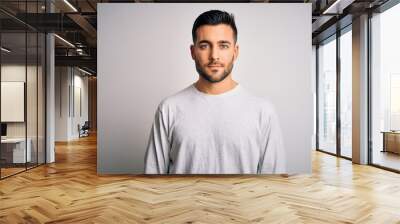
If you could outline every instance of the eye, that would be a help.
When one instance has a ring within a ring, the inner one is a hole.
[[[203,44],[198,47],[201,49],[205,49],[209,46],[207,44]]]
[[[229,47],[229,45],[221,45],[220,48],[224,49],[228,49]]]

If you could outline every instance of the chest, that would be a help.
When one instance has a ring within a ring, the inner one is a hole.
[[[193,145],[200,144],[205,142],[219,144],[226,144],[233,145],[251,141],[253,142],[260,138],[262,126],[260,122],[260,114],[251,108],[247,108],[242,105],[210,105],[207,107],[193,107],[180,110],[175,114],[171,129],[171,137],[172,142],[185,142],[186,144]]]

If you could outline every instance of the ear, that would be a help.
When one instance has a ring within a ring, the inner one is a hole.
[[[236,60],[239,54],[239,45],[237,44],[235,45],[234,54],[234,60]]]
[[[191,56],[194,61],[195,58],[194,47],[193,43],[192,45],[190,45]]]

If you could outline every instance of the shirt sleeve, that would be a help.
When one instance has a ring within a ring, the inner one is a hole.
[[[145,174],[167,174],[169,166],[169,156],[170,146],[168,138],[168,128],[167,124],[166,119],[163,115],[161,108],[159,106],[156,113],[154,121],[152,126],[145,156]]]
[[[266,131],[264,132],[265,138],[263,142],[265,143],[263,152],[261,156],[258,169],[258,173],[263,174],[287,174],[286,159],[286,155],[282,137],[282,135],[278,118],[278,117],[273,109],[267,119],[268,122],[266,126]]]

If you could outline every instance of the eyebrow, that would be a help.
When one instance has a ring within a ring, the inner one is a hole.
[[[231,44],[231,42],[230,41],[222,40],[217,42],[219,43],[222,44],[220,43],[225,44]]]
[[[230,46],[231,42],[226,40],[222,40],[217,42],[220,44],[229,44]],[[207,40],[202,40],[197,44],[208,43],[206,44],[211,44],[211,42]]]

